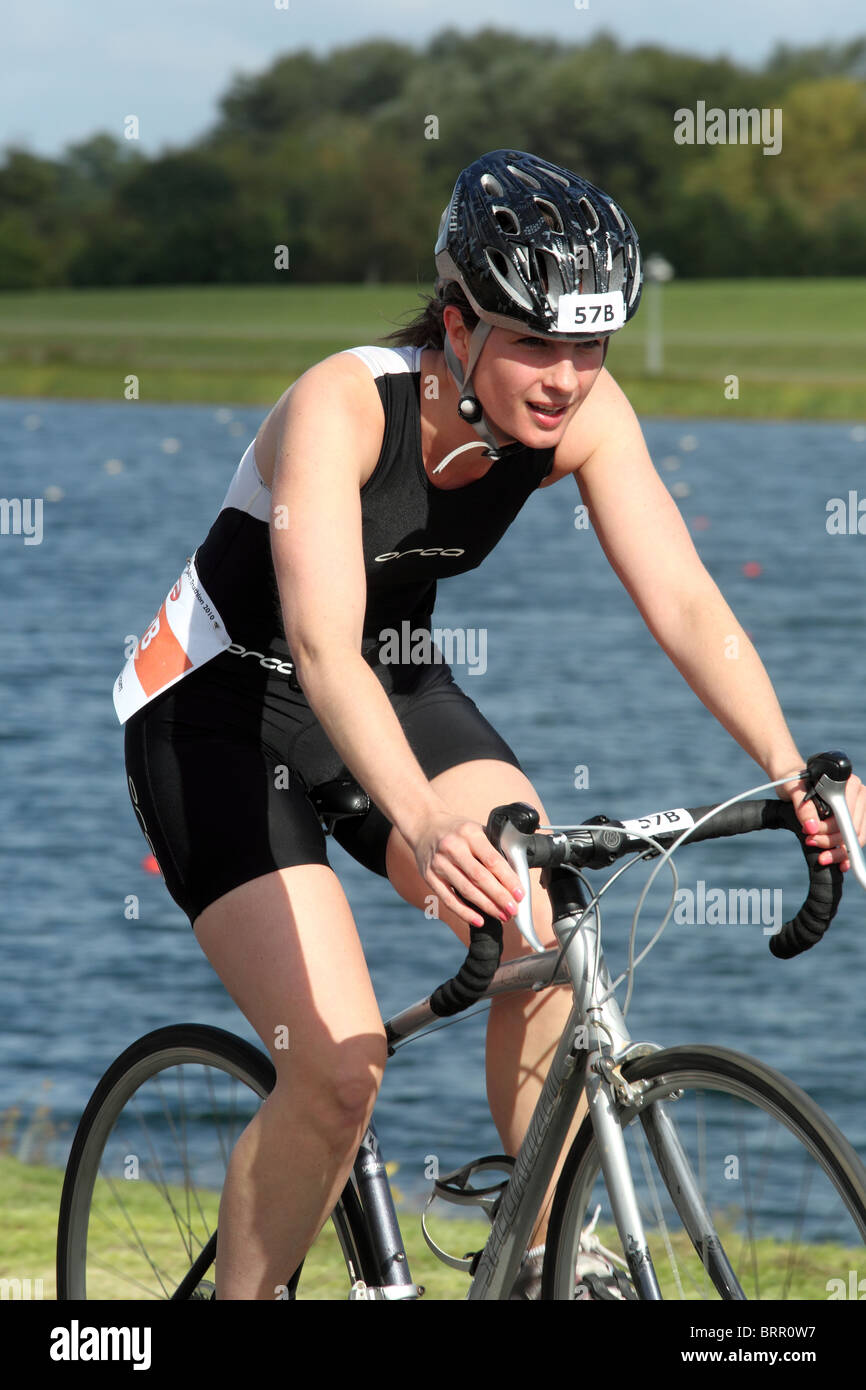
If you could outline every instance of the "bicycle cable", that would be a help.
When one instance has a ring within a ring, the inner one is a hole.
[[[609,998],[617,987],[628,977],[628,986],[622,1011],[625,1018],[630,1005],[634,984],[634,972],[657,942],[668,923],[675,904],[671,903],[662,921],[653,936],[637,958],[633,959],[633,945],[636,935],[638,919],[645,899],[658,873],[671,858],[674,852],[700,827],[721,811],[758,793],[766,791],[793,780],[802,780],[804,773],[796,773],[751,788],[713,807],[691,826],[686,828],[668,849],[662,851],[660,859],[653,869],[641,894],[634,912],[630,934],[629,965],[626,971],[616,979],[604,999]]]
[[[620,1009],[624,1019],[627,1015],[634,989],[634,976],[637,968],[659,940],[669,921],[675,907],[679,877],[672,859],[673,854],[698,828],[727,807],[788,782],[803,779],[806,773],[799,771],[746,790],[713,807],[691,826],[686,828],[666,850],[651,836],[635,831],[629,831],[655,849],[660,856],[650,875],[638,900],[633,916],[629,936],[628,963],[624,972],[619,975],[599,1001],[600,1005],[612,997],[623,981],[628,980],[625,1000]],[[638,923],[645,899],[657,875],[665,864],[669,864],[675,877],[670,902],[663,918],[650,940],[636,958],[634,952]],[[601,896],[625,870],[644,860],[646,853],[638,853],[605,881],[598,893],[593,894],[581,872],[576,870],[581,881],[591,894],[591,899],[579,921],[571,931],[565,946],[560,951],[552,977],[554,977],[573,934],[582,925],[587,912],[595,909],[597,916],[597,927],[595,961],[592,982],[594,991],[598,976],[601,932],[597,904]],[[598,825],[564,826],[549,825],[538,829],[557,831],[596,830]]]
[[[473,1017],[489,1012],[493,1001],[492,999],[476,1008],[460,1012],[442,1020],[434,1025],[429,1026],[391,1044],[391,1055],[395,1054],[411,1043],[422,1040],[443,1029],[468,1020]]]
[[[599,899],[617,880],[625,872],[646,859],[646,851],[639,851],[616,870],[595,894],[580,870],[573,870],[590,894],[590,901],[582,913],[580,919],[571,930],[567,940],[560,952],[552,978],[554,978],[562,958],[575,932],[583,926],[588,911],[595,910],[597,925],[594,962],[592,976],[592,990],[594,994],[600,967],[601,941],[601,923],[598,908]],[[677,867],[667,856],[673,879],[671,898],[666,915],[656,935],[637,962],[633,961],[634,944],[638,916],[643,898],[641,898],[633,920],[629,941],[629,964],[624,974],[618,977],[610,989],[598,1002],[602,1004],[608,999],[626,976],[631,974],[666,924],[675,905],[679,879]],[[639,832],[630,832],[647,843],[659,854],[663,854],[663,848],[653,837]],[[569,827],[547,826],[538,828],[546,830],[596,830],[598,825],[582,825]],[[625,1018],[627,1011],[627,1004],[622,1011]]]
[[[628,980],[625,1000],[621,1008],[623,1019],[627,1016],[634,988],[634,977],[636,970],[659,940],[669,921],[676,904],[679,875],[672,857],[675,851],[701,826],[722,810],[757,794],[794,780],[802,780],[803,773],[799,772],[746,790],[713,807],[691,826],[686,828],[666,850],[653,836],[637,831],[628,832],[654,849],[659,857],[649,876],[635,908],[629,934],[628,965],[596,1003],[600,1006],[613,996],[623,981]],[[600,899],[625,872],[646,859],[646,851],[640,851],[624,863],[595,892],[581,870],[569,865],[591,898],[560,947],[549,979],[532,987],[535,992],[551,987],[575,933],[585,925],[587,914],[592,912],[596,920],[596,935],[592,976],[592,991],[594,995],[600,967],[601,947],[601,924]],[[657,875],[667,863],[673,875],[671,898],[664,916],[650,940],[636,958],[634,953],[638,924],[645,899]],[[454,1024],[490,1011],[492,1000],[481,1007],[457,1014],[391,1045],[394,1054],[409,1043],[417,1041]],[[538,831],[569,832],[598,830],[598,824],[576,825],[539,825]]]

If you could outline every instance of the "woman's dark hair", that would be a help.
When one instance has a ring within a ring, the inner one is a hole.
[[[443,348],[445,336],[443,320],[443,309],[450,303],[460,310],[466,327],[471,331],[478,322],[478,316],[471,307],[459,285],[454,281],[448,281],[432,295],[425,298],[423,307],[408,323],[385,337],[383,341],[403,346]]]

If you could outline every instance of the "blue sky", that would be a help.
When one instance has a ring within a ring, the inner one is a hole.
[[[320,52],[377,35],[419,44],[448,25],[470,33],[487,26],[578,41],[606,29],[627,45],[650,41],[705,55],[725,54],[750,64],[759,64],[779,40],[796,45],[847,40],[866,32],[862,0],[669,0],[587,0],[529,0],[369,0],[145,0],[137,5],[119,0],[5,0],[0,33],[0,148],[16,142],[49,156],[101,129],[122,135],[124,117],[134,113],[140,120],[140,149],[148,155],[189,142],[214,123],[217,101],[235,74],[260,72],[282,53],[305,46]]]

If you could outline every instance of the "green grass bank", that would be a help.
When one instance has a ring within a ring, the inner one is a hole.
[[[408,317],[420,303],[418,287],[406,285],[326,285],[293,287],[243,286],[159,287],[0,293],[0,396],[124,401],[128,377],[136,376],[139,400],[267,407],[312,363],[345,347],[377,341]],[[866,398],[866,279],[674,281],[661,291],[663,362],[659,375],[646,370],[647,335],[653,316],[650,286],[635,321],[615,337],[607,363],[641,415],[765,419],[862,420]]]
[[[16,1297],[14,1280],[48,1300],[57,1297],[55,1270],[57,1223],[63,1176],[62,1170],[0,1154],[0,1297]],[[755,1261],[761,1284],[754,1285],[750,1256],[741,1236],[731,1236],[722,1212],[716,1224],[749,1298],[826,1300],[830,1281],[852,1268],[862,1275],[863,1249],[849,1250],[838,1244],[797,1245],[795,1252],[783,1242],[761,1237],[755,1245]],[[410,1267],[414,1280],[425,1287],[426,1301],[464,1300],[469,1276],[438,1261],[424,1241],[418,1212],[408,1209],[395,1192]],[[162,1193],[148,1183],[121,1185],[126,1206],[150,1253],[165,1271],[173,1268],[181,1248]],[[336,1237],[329,1226],[305,1262],[306,1296],[323,1300],[346,1299],[347,1284]],[[431,1211],[430,1226],[432,1237],[453,1255],[460,1256],[482,1247],[490,1228],[487,1221],[435,1216]],[[100,1178],[94,1198],[99,1206],[118,1216],[116,1222],[96,1226],[104,1243],[106,1229],[118,1232],[117,1244],[101,1244],[109,1269],[121,1271],[128,1260],[130,1276],[141,1271],[135,1249],[130,1257],[129,1228],[114,1207],[110,1188]],[[684,1232],[671,1232],[671,1239],[690,1298],[700,1294],[686,1276],[701,1277]],[[114,1275],[102,1277],[95,1267],[87,1282],[90,1297],[109,1299],[128,1298],[128,1286]],[[658,1270],[664,1298],[681,1297],[660,1248]],[[597,1233],[605,1246],[616,1248],[614,1230],[601,1228]],[[215,1222],[220,1196],[214,1191],[208,1215]],[[184,1194],[178,1189],[175,1195],[177,1210],[184,1210]],[[182,1261],[175,1271],[179,1280],[186,1268]]]

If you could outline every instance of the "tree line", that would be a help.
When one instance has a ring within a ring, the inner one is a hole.
[[[635,223],[645,252],[663,253],[682,277],[866,275],[866,39],[809,48],[779,46],[760,69],[649,46],[626,48],[607,35],[579,45],[486,29],[470,36],[448,28],[420,48],[386,40],[369,40],[319,55],[307,50],[289,52],[258,75],[237,77],[220,100],[218,118],[202,139],[147,159],[138,147],[135,127],[99,132],[53,159],[7,145],[0,168],[0,288],[208,283],[429,281],[433,275],[432,247],[441,213],[459,170],[488,148],[510,147],[530,151],[575,170],[617,198]]]

